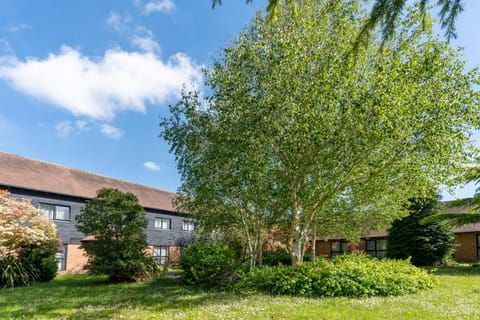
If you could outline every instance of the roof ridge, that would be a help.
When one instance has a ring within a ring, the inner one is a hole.
[[[73,171],[75,171],[92,176],[95,176],[126,183],[136,185],[140,187],[145,188],[151,189],[174,195],[176,192],[169,191],[164,189],[145,185],[139,183],[121,179],[116,178],[105,175],[87,171],[81,169],[70,167],[63,165],[43,160],[34,159],[20,155],[2,151],[0,151],[0,155],[2,153],[7,155],[25,159],[25,160],[37,162],[56,167],[58,167]]]

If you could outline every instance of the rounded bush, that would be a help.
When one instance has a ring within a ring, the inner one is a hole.
[[[348,255],[329,260],[322,259],[314,265],[309,263],[294,267],[285,266],[267,267],[257,269],[247,274],[243,281],[243,285],[248,288],[252,288],[273,295],[286,295],[316,297],[336,297],[340,296],[353,297],[386,296],[392,296],[413,293],[419,290],[431,288],[437,283],[437,279],[426,271],[411,265],[408,260],[382,260],[372,259],[365,255]]]
[[[238,274],[239,266],[233,250],[226,246],[214,243],[199,242],[188,246],[183,253],[180,259],[180,266],[184,272],[184,280],[191,284],[202,284],[210,286],[221,286],[233,283],[239,279]]]

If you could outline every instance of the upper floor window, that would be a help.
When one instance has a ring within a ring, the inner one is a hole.
[[[366,243],[366,253],[373,257],[379,258],[383,258],[386,256],[387,244],[387,240],[385,239],[373,239],[371,240],[367,240]]]
[[[55,220],[70,221],[70,207],[66,206],[57,205],[41,203],[40,202],[39,209],[44,212],[46,218],[50,220]]]
[[[184,220],[182,226],[182,230],[187,231],[193,231],[194,229],[194,222],[192,221]]]
[[[156,217],[155,220],[155,229],[166,229],[166,230],[170,229],[171,221],[170,219],[166,218]]]

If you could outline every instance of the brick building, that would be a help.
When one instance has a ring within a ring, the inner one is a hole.
[[[34,206],[45,212],[46,216],[56,224],[58,235],[63,243],[62,250],[57,255],[59,270],[69,273],[83,272],[87,259],[83,250],[79,248],[82,240],[88,240],[88,236],[77,231],[75,218],[79,213],[86,200],[95,197],[97,190],[104,187],[117,189],[135,194],[144,208],[148,222],[146,231],[148,244],[156,261],[163,264],[177,261],[182,247],[193,241],[194,222],[189,216],[176,212],[172,204],[175,193],[98,175],[41,161],[34,160],[11,154],[0,152],[0,189],[5,189],[10,192],[10,196],[31,199]]]

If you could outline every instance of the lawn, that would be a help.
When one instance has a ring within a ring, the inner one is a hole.
[[[353,299],[343,298],[314,299],[287,297],[274,297],[263,295],[224,291],[206,290],[199,287],[186,286],[168,279],[163,279],[153,283],[139,284],[123,284],[111,285],[105,283],[105,278],[82,275],[69,275],[59,276],[49,283],[35,285],[31,287],[0,290],[0,319],[42,319],[46,318],[69,319],[314,319],[480,319],[480,268],[458,267],[438,270],[437,274],[440,280],[439,286],[434,289],[416,294],[398,297]]]

